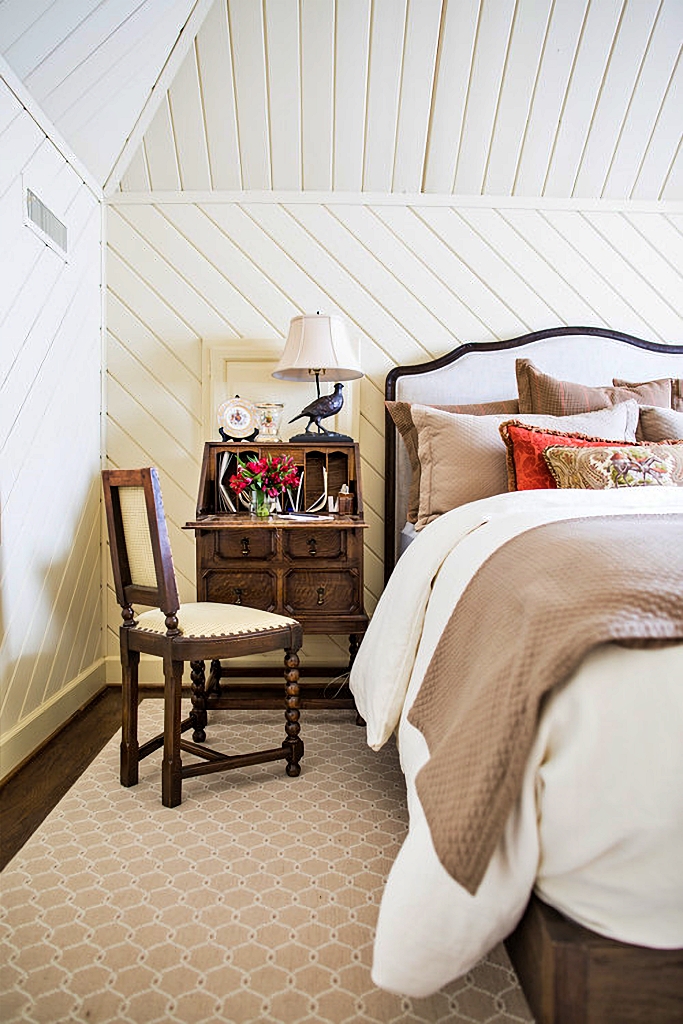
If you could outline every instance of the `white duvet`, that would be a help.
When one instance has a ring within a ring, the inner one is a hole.
[[[354,664],[350,683],[359,712],[367,722],[368,743],[377,750],[397,731],[401,764],[406,777],[410,821],[409,834],[390,873],[382,899],[375,942],[373,980],[383,989],[415,996],[429,995],[465,972],[516,926],[533,888],[546,901],[594,931],[623,941],[660,948],[683,947],[683,645],[637,651],[607,644],[591,654],[571,680],[550,698],[540,722],[519,799],[478,892],[472,897],[448,875],[436,857],[414,783],[417,772],[429,757],[424,737],[406,719],[440,635],[469,579],[486,558],[511,537],[541,523],[578,516],[683,513],[683,489],[653,487],[626,491],[530,491],[498,495],[450,511],[421,532],[404,553],[378,605]]]

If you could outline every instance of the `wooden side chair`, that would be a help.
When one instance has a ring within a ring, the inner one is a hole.
[[[302,627],[295,619],[243,606],[204,602],[180,605],[157,470],[153,468],[102,471],[103,487],[116,594],[122,610],[120,641],[122,672],[122,710],[121,785],[137,785],[139,761],[163,745],[162,776],[162,804],[170,808],[181,803],[182,780],[189,777],[283,759],[289,776],[299,776],[303,745],[299,735],[299,651],[302,641]],[[204,746],[207,711],[230,706],[222,701],[219,660],[283,649],[285,672],[285,740],[280,747],[229,756]],[[138,741],[138,666],[141,652],[163,658],[164,680],[164,732],[141,745]],[[187,720],[181,720],[181,687],[185,661],[191,662],[192,709]],[[135,616],[133,604],[147,605],[151,609]],[[181,752],[192,754],[201,760],[183,763]],[[213,662],[208,684],[205,679],[205,660]],[[193,743],[181,737],[189,728],[193,728]]]

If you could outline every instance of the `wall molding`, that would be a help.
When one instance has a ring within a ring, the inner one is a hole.
[[[106,686],[105,659],[99,658],[51,698],[28,715],[0,737],[0,780],[14,772],[52,738],[66,723],[73,716]]]
[[[163,687],[164,683],[162,659],[141,654],[139,666],[139,686],[156,686]],[[122,683],[121,661],[117,655],[109,655],[104,658],[105,679],[107,687],[121,687]]]
[[[536,197],[464,195],[420,193],[409,194],[380,193],[265,191],[206,191],[170,191],[118,193],[105,197],[105,204],[113,206],[204,204],[324,205],[420,206],[428,207],[557,211],[651,212],[662,214],[683,214],[683,201],[665,200],[661,201],[593,199]]]

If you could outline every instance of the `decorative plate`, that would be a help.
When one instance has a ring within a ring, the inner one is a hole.
[[[221,404],[217,413],[217,420],[222,433],[233,439],[240,440],[253,436],[258,432],[260,425],[260,417],[259,412],[255,405],[247,400],[236,396]]]

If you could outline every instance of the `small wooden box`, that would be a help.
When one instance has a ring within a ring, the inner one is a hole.
[[[355,499],[353,493],[340,493],[337,498],[337,510],[340,515],[349,515],[354,513],[354,509]]]

